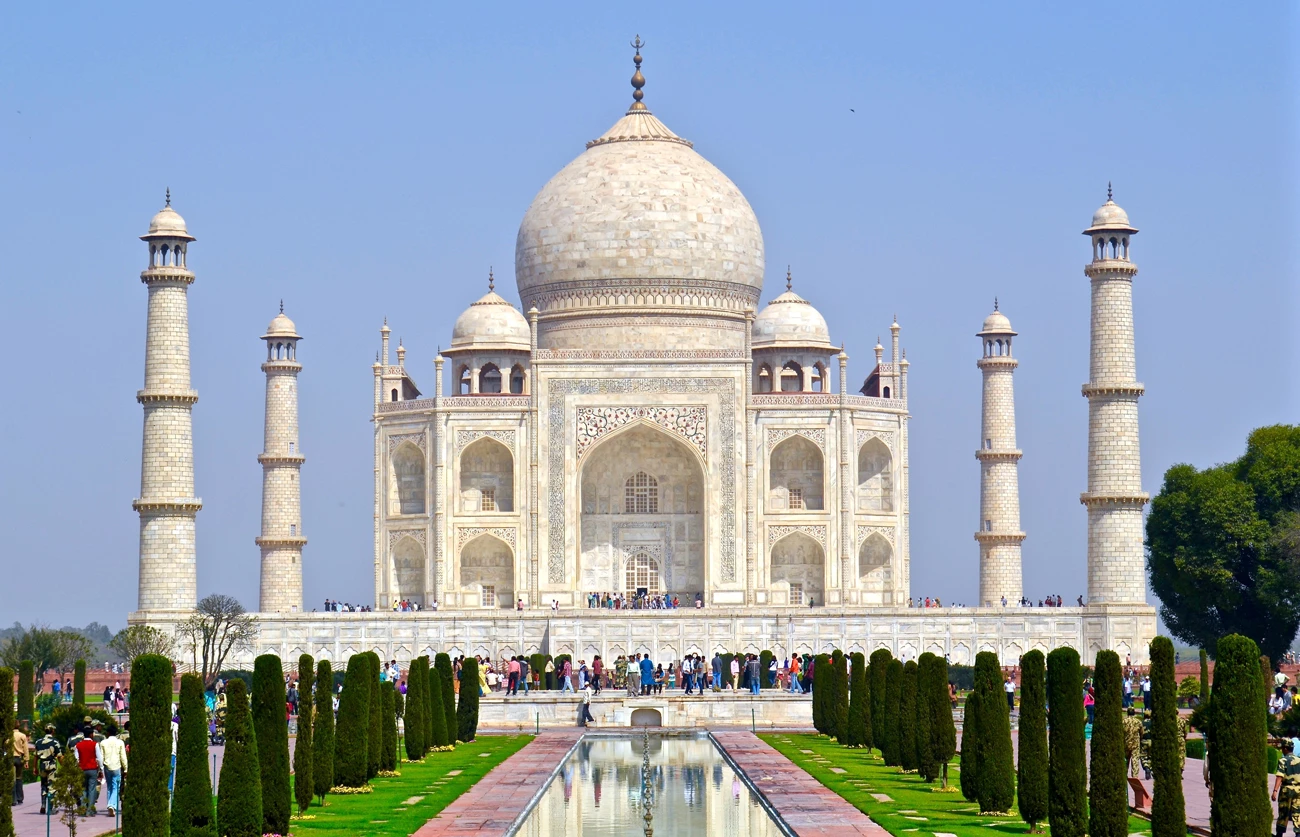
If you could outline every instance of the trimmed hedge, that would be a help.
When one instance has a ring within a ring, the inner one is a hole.
[[[407,682],[406,708],[404,715],[404,744],[407,758],[412,761],[417,761],[423,758],[426,749],[425,738],[425,715],[427,711],[427,704],[423,696],[423,690],[428,687],[428,679],[421,674],[422,664],[427,667],[427,655],[413,659],[408,669]]]
[[[369,758],[368,754],[370,685],[370,662],[364,653],[357,653],[349,659],[336,722],[335,757],[334,771],[336,785],[343,787],[363,787],[367,783]]]
[[[0,835],[10,835],[14,833],[12,805],[12,790],[14,783],[14,765],[12,759],[0,751]],[[14,678],[16,674],[12,668],[0,668],[0,743],[7,745],[12,739],[12,732],[14,728]]]
[[[1220,639],[1216,647],[1216,662],[1210,696],[1209,765],[1213,793],[1211,801],[1211,831],[1217,835],[1263,835],[1269,833],[1272,815],[1267,778],[1267,733],[1264,713],[1259,710],[1260,691],[1267,687],[1260,682],[1259,648],[1253,640],[1233,633]]]
[[[871,728],[871,745],[878,749],[883,753],[887,745],[888,738],[892,733],[885,724],[885,716],[886,670],[892,655],[890,651],[882,648],[875,651],[869,656],[868,673],[868,690],[872,723]]]
[[[1045,665],[1045,659],[1042,651],[1032,650],[1021,657],[1021,704],[1019,724],[1019,754],[1017,791],[1019,812],[1022,819],[1030,825],[1032,831],[1047,818],[1049,789]]]
[[[775,685],[770,675],[770,666],[774,659],[774,654],[769,650],[762,650],[759,655],[760,685],[760,689],[774,689]]]
[[[191,673],[182,676],[178,706],[179,726],[177,742],[177,757],[174,791],[170,816],[170,832],[173,837],[217,837],[216,820],[208,760],[208,740],[209,734],[202,676]]]
[[[86,672],[86,661],[84,660],[77,660],[74,665],[73,690],[73,698],[72,703],[80,705],[86,705],[85,694]]]
[[[917,711],[918,663],[909,659],[903,666],[902,678],[900,682],[899,725],[900,734],[899,753],[899,764],[905,772],[917,771],[919,767],[916,720]]]
[[[931,665],[932,669],[930,688],[929,710],[932,714],[930,723],[931,743],[934,758],[938,765],[938,774],[945,789],[948,784],[948,765],[956,751],[956,737],[955,722],[948,692],[948,668],[946,658],[936,655]]]
[[[314,711],[312,735],[312,787],[314,794],[323,803],[325,797],[334,785],[335,722],[333,706],[334,675],[331,662],[327,660],[322,660],[317,663],[315,680]]]
[[[1202,648],[1199,651],[1199,658],[1200,670],[1199,674],[1200,684],[1200,694],[1199,692],[1200,705],[1204,705],[1208,701],[1210,693],[1210,682],[1208,662],[1208,657],[1206,649]]]
[[[314,790],[312,775],[313,761],[313,704],[312,699],[315,674],[315,662],[312,655],[303,653],[298,660],[298,704],[297,731],[293,756],[294,784],[294,796],[300,813],[305,813],[310,805]]]
[[[973,689],[967,696],[964,706],[963,726],[959,765],[959,774],[960,790],[965,800],[972,802],[978,801],[978,781],[980,772],[979,759],[980,748],[976,745],[982,735],[980,728],[981,715],[980,708],[981,694]]]
[[[829,655],[819,654],[814,657],[812,669],[812,698],[811,702],[812,722],[815,730],[820,734],[827,734],[828,725],[825,716],[826,698],[829,694]],[[726,655],[723,655],[724,661],[724,672],[727,668]]]
[[[462,663],[462,682],[457,710],[457,737],[459,741],[469,742],[474,740],[478,724],[480,688],[477,659],[468,656]]]
[[[849,700],[847,657],[838,649],[832,654],[831,663],[831,671],[834,688],[828,714],[833,737],[837,739],[842,739],[847,735]]]
[[[732,660],[737,656],[729,652],[721,654],[722,664],[722,686],[725,688],[731,688],[733,680],[730,669]],[[557,671],[559,667],[557,658]]]
[[[997,656],[992,652],[981,652],[976,655],[975,678],[975,690],[979,695],[979,736],[977,740],[979,773],[977,783],[979,807],[982,813],[1010,811],[1015,796],[1015,772],[1010,734],[1009,709],[1003,695],[1003,677]]]
[[[289,781],[289,755],[287,735],[285,682],[280,658],[274,654],[263,654],[255,659],[253,679],[252,710],[255,733],[257,739],[262,789],[263,834],[287,834],[292,806],[292,798]]]
[[[1184,837],[1186,830],[1182,761],[1185,742],[1178,723],[1177,685],[1175,671],[1175,652],[1172,641],[1168,637],[1156,636],[1150,644],[1152,701],[1150,760],[1154,780],[1151,816],[1153,837]]]
[[[368,704],[369,716],[367,760],[367,779],[372,778],[376,776],[380,768],[383,738],[383,711],[380,684],[380,676],[382,664],[376,652],[366,652],[370,661],[369,686],[370,695]]]
[[[217,807],[218,833],[223,837],[262,837],[262,785],[259,775],[259,754],[246,686],[242,680],[237,679],[227,682],[227,710],[225,728],[226,743],[219,776]],[[164,784],[161,799],[167,799],[164,776]]]
[[[1089,825],[1088,830],[1089,837],[1128,837],[1128,793],[1125,775],[1126,759],[1123,724],[1122,671],[1119,655],[1115,651],[1103,650],[1097,653],[1093,679],[1095,696],[1094,717],[1090,748],[1090,764],[1088,794]],[[1186,825],[1177,837],[1185,837]],[[1172,646],[1169,671],[1172,677]],[[1181,769],[1178,778],[1181,797]]]
[[[868,731],[870,724],[870,704],[865,657],[861,652],[854,652],[850,657],[850,670],[849,707],[846,734],[841,740],[842,745],[849,747],[868,747],[870,739]]]
[[[545,670],[546,655],[535,653],[529,657],[530,677],[536,677],[538,685],[537,688],[542,689],[548,688],[545,681]]]
[[[17,699],[17,721],[26,720],[30,722],[35,718],[34,676],[34,662],[29,660],[20,661],[18,676]]]
[[[429,720],[432,734],[426,741],[426,748],[449,746],[455,743],[454,728],[447,727],[447,711],[444,705],[444,691],[441,673],[435,668],[431,669],[425,657],[422,666],[422,672],[425,678],[425,690],[422,694],[427,695],[426,716]]]
[[[131,692],[130,721],[131,725],[130,781],[123,784],[122,813],[122,831],[135,837],[168,837],[170,826],[168,785],[171,769],[172,661],[160,655],[145,654],[132,661],[130,684]]]
[[[396,688],[392,682],[383,682],[380,687],[382,722],[382,746],[379,769],[383,771],[395,771],[397,764]]]
[[[902,741],[900,728],[901,693],[903,674],[903,665],[901,661],[891,658],[886,668],[884,722],[886,728],[891,731],[887,741],[888,750],[881,750],[886,765],[898,767],[901,763],[901,753]]]
[[[1086,777],[1085,734],[1086,716],[1083,704],[1082,672],[1078,652],[1068,646],[1054,649],[1047,657],[1048,723],[1049,731],[1049,819],[1053,837],[1082,837],[1088,827]]]
[[[917,766],[919,776],[929,784],[938,776],[938,764],[933,754],[931,725],[933,714],[930,708],[932,667],[935,656],[932,652],[925,652],[917,660],[915,700],[915,731]]]
[[[450,656],[446,653],[438,653],[435,658],[435,668],[438,677],[430,679],[431,688],[435,685],[440,685],[442,689],[442,704],[445,717],[447,740],[447,744],[454,744],[457,730],[455,679],[455,674]]]

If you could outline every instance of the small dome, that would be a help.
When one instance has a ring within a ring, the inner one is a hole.
[[[1001,335],[1016,336],[1017,333],[1013,331],[1009,319],[997,309],[996,304],[994,311],[984,320],[982,328],[977,336],[990,336]]]
[[[1112,230],[1136,233],[1137,229],[1131,226],[1127,213],[1108,196],[1108,200],[1093,214],[1091,226],[1083,234],[1090,234],[1106,230]]]
[[[454,323],[450,349],[499,349],[519,351],[531,351],[531,333],[529,324],[521,312],[503,297],[490,290],[488,294],[473,303]]]
[[[269,324],[264,338],[285,337],[299,338],[295,325],[292,320],[285,315],[282,309]]]
[[[156,237],[179,238],[193,241],[194,237],[189,234],[184,219],[169,204],[152,217],[147,234],[141,238],[145,240]]]
[[[794,348],[816,347],[829,350],[834,348],[830,340],[829,330],[824,318],[812,305],[791,290],[787,290],[769,303],[754,319],[752,334],[752,345],[754,349],[787,347]]]

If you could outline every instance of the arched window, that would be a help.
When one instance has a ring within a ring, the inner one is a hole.
[[[511,369],[510,378],[510,385],[509,389],[511,394],[524,394],[525,374],[524,370],[521,365],[517,364]]]
[[[789,361],[783,367],[780,374],[780,391],[785,392],[799,392],[803,391],[803,371],[800,365],[794,361]]]
[[[858,458],[858,511],[893,511],[892,458],[888,447],[878,438],[872,438],[860,448]]]
[[[859,577],[864,578],[870,575],[871,573],[889,566],[892,554],[892,549],[887,540],[878,533],[873,533],[864,540],[859,552]]]
[[[773,378],[772,369],[769,364],[765,363],[759,367],[758,378],[757,391],[761,393],[769,393],[773,391]]]
[[[467,395],[471,394],[472,388],[471,373],[468,366],[462,366],[458,374],[458,385],[457,394],[462,395]]]
[[[891,398],[891,394],[890,387],[887,386],[883,388],[883,398],[887,399]]]
[[[814,365],[814,374],[812,380],[812,391],[817,392],[825,392],[829,389],[828,385],[829,381],[827,368],[819,362]]]
[[[390,494],[390,513],[405,514],[425,514],[425,465],[423,452],[412,443],[402,443],[393,454],[391,466],[393,475],[393,482]]]
[[[660,591],[660,578],[658,562],[653,559],[644,551],[639,551],[628,559],[625,574],[625,592],[630,595],[636,595],[640,589],[644,588],[648,595],[657,595]]]
[[[460,455],[460,489],[463,512],[513,512],[513,472],[514,466],[512,453],[504,444],[490,437],[483,437],[468,445]]]
[[[655,514],[659,512],[659,496],[657,479],[643,472],[638,472],[625,481],[625,514]]]
[[[502,377],[499,369],[495,364],[489,363],[481,367],[479,375],[480,377],[480,393],[493,394],[500,394],[502,391]]]
[[[394,388],[390,392],[392,402],[397,402],[399,399],[399,394],[398,389]]]
[[[775,511],[785,511],[824,510],[824,464],[821,450],[805,436],[795,435],[784,440],[774,448],[770,456],[769,475],[769,508]]]

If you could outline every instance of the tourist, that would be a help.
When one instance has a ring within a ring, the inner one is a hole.
[[[692,655],[688,654],[683,659],[679,671],[681,672],[683,687],[683,695],[692,695],[693,681],[694,663]]]
[[[61,702],[62,698],[61,696],[62,686],[61,681],[56,677],[52,685],[52,695],[56,698],[56,702]]]
[[[1015,707],[1015,685],[1011,678],[1007,676],[1004,683],[1004,689],[1009,711],[1014,713]]]
[[[640,691],[641,670],[640,663],[640,654],[635,654],[628,660],[628,665],[626,681],[626,689],[628,697],[635,697],[639,695]]]
[[[591,713],[590,709],[590,705],[593,693],[589,684],[583,691],[580,702],[579,711],[579,726],[586,727],[588,723],[594,722],[594,718]]]
[[[749,654],[746,666],[746,674],[751,693],[756,696],[760,694],[761,682],[760,662],[757,655]]]
[[[506,696],[517,695],[520,675],[520,666],[518,657],[513,657],[509,660],[507,669],[508,683],[506,691]]]
[[[82,739],[77,741],[74,748],[77,755],[79,767],[82,771],[84,782],[84,790],[83,799],[85,816],[97,816],[96,807],[98,792],[100,770],[103,762],[99,743],[85,734],[92,730],[82,729]]]
[[[1095,698],[1093,685],[1089,684],[1085,688],[1083,701],[1086,714],[1086,723],[1089,727],[1094,723],[1095,711]]]
[[[574,689],[571,680],[572,668],[569,660],[565,659],[560,670],[559,675],[561,682],[561,691],[573,693]]]
[[[733,692],[738,691],[740,683],[740,674],[741,668],[739,655],[732,657],[730,662],[731,688]]]
[[[603,684],[603,679],[605,675],[605,667],[602,659],[599,654],[593,657],[592,670],[594,678],[594,694],[599,694]]]
[[[24,801],[23,771],[26,765],[30,746],[29,739],[25,732],[27,723],[25,719],[17,726],[12,731],[10,754],[14,766],[15,776],[12,792],[12,805],[22,805]]]
[[[788,666],[789,692],[797,694],[803,694],[803,689],[800,682],[800,661],[797,654],[790,659]]]
[[[41,786],[40,814],[45,814],[50,790],[50,782],[57,767],[59,758],[63,752],[63,748],[54,735],[56,728],[54,724],[48,723],[44,727],[45,734],[34,743],[34,747]],[[22,778],[20,773],[17,779]]]
[[[126,746],[118,736],[118,730],[115,724],[110,723],[106,730],[106,738],[100,745],[101,757],[107,801],[107,811],[110,817],[120,810],[119,797],[123,775],[128,769],[128,756]]]
[[[626,678],[628,662],[625,656],[621,654],[616,658],[615,667],[615,671],[613,688],[626,688]]]
[[[649,696],[654,683],[654,665],[647,653],[641,659],[639,664],[641,677],[641,696]]]
[[[1141,687],[1143,695],[1144,706],[1143,707],[1144,711],[1151,709],[1151,683],[1149,675],[1145,675],[1142,681]]]
[[[520,655],[518,658],[520,670],[519,678],[523,685],[525,696],[527,696],[529,691],[529,682],[531,675],[531,669],[530,664],[526,655]]]
[[[74,696],[73,693],[72,679],[70,678],[65,678],[64,685],[64,697],[65,701],[71,702]]]
[[[777,685],[778,673],[778,665],[774,654],[768,666],[769,687],[774,687]]]
[[[815,658],[806,655],[804,663],[804,670],[803,687],[805,691],[811,694],[814,688],[815,664]]]
[[[666,675],[661,663],[656,666],[652,676],[653,680],[653,694],[657,695],[662,694],[663,687]]]
[[[721,691],[722,681],[722,667],[723,663],[720,652],[716,652],[711,662],[711,670],[712,680],[711,687],[712,691],[717,692]]]

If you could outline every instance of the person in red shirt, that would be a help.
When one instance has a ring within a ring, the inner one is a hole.
[[[79,766],[83,773],[85,784],[84,800],[86,816],[97,816],[96,807],[102,760],[102,753],[99,742],[95,741],[93,737],[85,737],[78,741],[74,747],[78,760]],[[83,732],[89,736],[92,731],[88,729]]]

